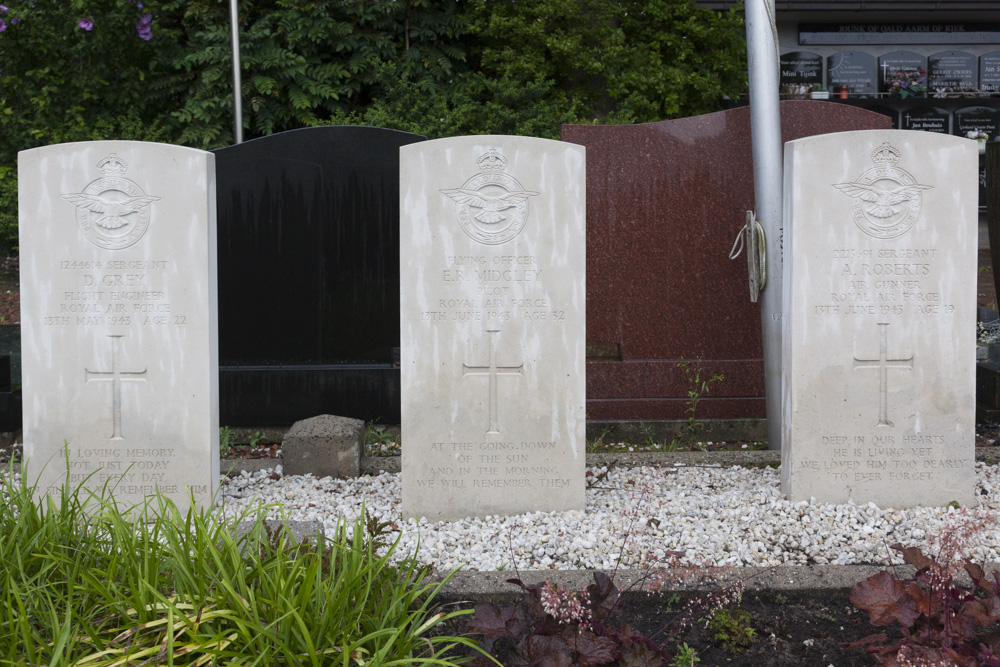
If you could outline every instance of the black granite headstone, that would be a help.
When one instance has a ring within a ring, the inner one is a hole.
[[[392,423],[399,419],[399,147],[425,139],[421,136],[386,129],[342,126],[292,130],[215,151],[218,210],[219,286],[220,422],[232,426],[288,425],[300,419],[326,413]]]
[[[781,85],[792,84],[823,84],[822,66],[823,60],[821,56],[814,53],[802,51],[783,53],[780,58],[781,72],[780,81]]]
[[[979,88],[975,55],[959,51],[945,51],[928,56],[929,80],[929,91],[934,92],[939,90],[960,91],[967,91]]]
[[[996,95],[1000,94],[1000,51],[997,51],[981,55],[979,59],[979,88],[982,93],[988,95]]]
[[[1000,110],[994,108],[982,106],[971,106],[954,111],[955,126],[954,134],[958,136],[967,137],[967,133],[971,131],[984,131],[990,139],[997,137],[1000,130]]]
[[[21,388],[12,386],[11,358],[8,354],[0,355],[0,432],[6,433],[15,431],[22,426]]]
[[[876,91],[876,65],[874,56],[866,53],[853,51],[846,51],[827,56],[827,72],[828,88],[835,92],[839,90],[841,86],[846,85],[850,95],[873,95]]]
[[[941,133],[950,133],[950,123],[951,115],[948,110],[931,106],[919,106],[901,113],[902,118],[901,129],[908,130],[917,130]]]
[[[888,93],[892,88],[890,81],[894,76],[905,75],[915,78],[923,77],[926,86],[926,58],[920,54],[908,51],[895,51],[880,56],[878,60],[879,74],[879,92]]]

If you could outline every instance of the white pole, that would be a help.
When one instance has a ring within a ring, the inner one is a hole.
[[[769,449],[781,449],[782,404],[781,395],[782,289],[782,257],[783,235],[782,212],[782,150],[779,98],[779,81],[780,65],[777,50],[773,0],[747,0],[745,12],[748,56],[751,127],[756,214],[765,234],[767,283],[760,296],[765,374],[765,392]]]
[[[238,144],[243,142],[243,126],[242,115],[240,49],[238,19],[238,0],[230,0],[231,14],[232,63],[233,79],[234,117],[234,143]]]

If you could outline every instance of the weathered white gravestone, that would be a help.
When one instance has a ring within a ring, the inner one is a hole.
[[[791,500],[874,502],[882,507],[943,506],[950,502],[971,503],[974,497],[975,317],[977,229],[977,150],[974,142],[952,136],[914,131],[866,131],[822,135],[790,142],[785,145],[785,278],[783,400],[786,408],[782,448],[782,485]]]
[[[585,435],[585,152],[581,146],[549,140],[506,136],[472,136],[417,143],[401,148],[401,357],[402,437],[406,440],[402,461],[404,511],[435,519],[583,508],[584,502]]]
[[[28,479],[43,493],[60,488],[68,469],[71,486],[107,487],[123,509],[160,490],[185,510],[190,489],[196,504],[211,501],[219,477],[214,156],[200,150],[154,143],[104,141],[47,146],[19,154],[19,190],[24,454]]]

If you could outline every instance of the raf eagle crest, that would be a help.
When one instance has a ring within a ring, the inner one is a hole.
[[[518,181],[505,172],[507,161],[496,149],[490,149],[477,160],[481,172],[467,180],[461,188],[440,190],[459,205],[458,218],[463,231],[474,240],[487,245],[498,245],[515,237],[524,227],[527,217],[528,199],[540,193],[525,190]]]
[[[97,164],[103,176],[92,182],[80,193],[64,194],[60,196],[77,208],[77,221],[87,239],[99,247],[111,250],[126,248],[137,242],[146,232],[149,222],[149,205],[161,198],[146,195],[138,185],[123,176],[129,166],[113,152]]]
[[[884,239],[897,238],[911,229],[919,214],[921,203],[921,192],[933,189],[933,186],[921,185],[907,172],[896,166],[900,158],[900,151],[893,147],[888,142],[884,142],[870,154],[875,167],[864,172],[856,181],[833,186],[852,199],[851,205],[854,222],[865,233],[875,238]]]

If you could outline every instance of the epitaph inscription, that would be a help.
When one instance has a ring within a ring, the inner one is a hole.
[[[183,509],[193,496],[196,503],[209,504],[218,482],[218,411],[215,306],[214,169],[211,153],[161,144],[113,141],[57,145],[22,152],[19,157],[22,348],[25,450],[28,475],[41,492],[58,492],[67,472],[70,485],[109,489],[121,507],[132,507],[159,490]],[[92,181],[94,165],[102,175]]]
[[[977,159],[973,143],[948,135],[900,131],[868,131],[825,135],[786,143],[786,244],[783,398],[786,407],[782,447],[782,489],[794,501],[815,497],[820,502],[874,502],[881,506],[946,505],[953,500],[964,503],[973,501],[974,379],[970,366],[959,361],[973,355],[971,337],[956,333],[975,324],[974,298],[977,207],[974,177]]]
[[[584,149],[564,142],[514,137],[463,137],[417,143],[401,148],[401,345],[402,431],[413,446],[402,458],[404,511],[436,519],[576,508],[583,506],[585,341],[584,332]],[[468,176],[470,164],[479,166],[479,174]]]

